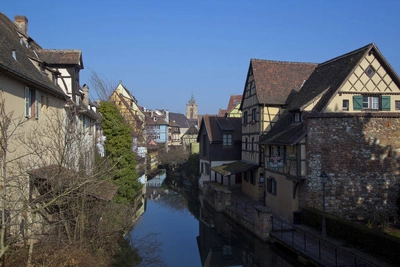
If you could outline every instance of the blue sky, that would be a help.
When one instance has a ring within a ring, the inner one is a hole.
[[[374,42],[395,70],[400,73],[400,21],[398,13],[400,1],[394,0],[373,1],[369,0],[286,0],[204,0],[194,1],[162,0],[64,1],[4,0],[0,6],[0,11],[13,20],[14,15],[25,15],[29,21],[29,35],[45,49],[81,49],[85,68],[81,72],[81,85],[87,82],[92,70],[109,80],[123,83],[139,101],[139,105],[153,109],[167,109],[173,112],[185,113],[187,103],[193,93],[201,114],[216,114],[220,108],[226,109],[230,94],[242,94],[249,64],[251,58],[319,63]]]

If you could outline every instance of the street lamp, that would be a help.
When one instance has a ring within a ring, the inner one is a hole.
[[[325,185],[328,179],[328,175],[324,172],[326,171],[322,171],[319,177],[320,177],[320,181],[322,185],[322,194],[323,202],[322,207],[323,211],[322,224],[322,229],[321,233],[322,237],[326,237],[326,227],[325,210]]]

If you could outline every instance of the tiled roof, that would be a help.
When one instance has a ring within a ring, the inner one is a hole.
[[[192,124],[184,134],[185,135],[197,135],[199,131],[198,130],[193,124]]]
[[[88,181],[89,177],[83,174],[67,168],[57,165],[50,165],[44,167],[28,171],[28,174],[32,176],[36,184],[41,184],[41,180],[44,184],[56,187],[56,185],[58,189],[65,189],[70,186],[75,186],[80,183],[84,183]],[[89,187],[88,195],[92,196],[96,198],[109,201],[113,199],[119,188],[119,187],[106,181],[89,181],[88,184],[89,184],[88,189]]]
[[[144,111],[146,121],[146,125],[169,125],[168,121],[167,123],[164,116],[159,116],[155,113],[157,112],[153,112],[153,116],[151,116],[151,112],[147,111],[145,113]]]
[[[303,122],[299,123],[294,123],[294,117],[293,113],[286,111],[272,128],[267,134],[260,137],[259,144],[265,144],[288,145],[295,145],[306,135],[306,131],[305,126]]]
[[[222,117],[226,115],[227,111],[226,109],[220,109],[218,115],[218,116]]]
[[[299,142],[306,134],[306,130],[304,122],[299,123],[295,123],[293,111],[301,110],[307,106],[310,102],[320,98],[314,107],[312,111],[304,112],[304,117],[318,115],[319,117],[324,116],[333,116],[329,114],[320,113],[329,103],[341,86],[353,72],[367,53],[374,53],[375,55],[385,67],[395,83],[400,84],[400,80],[398,76],[382,55],[376,46],[372,43],[353,51],[327,61],[318,65],[298,93],[292,96],[288,102],[288,107],[277,122],[267,134],[260,137],[259,144],[270,144],[293,145]],[[342,113],[337,116],[357,116],[354,114]],[[369,113],[358,114],[364,116],[369,116]],[[385,114],[379,113],[381,117]]]
[[[98,199],[104,200],[111,201],[117,193],[119,189],[119,187],[118,186],[113,184],[106,181],[99,181],[90,185],[89,189],[88,194]]]
[[[233,133],[232,137],[234,141],[241,141],[242,127],[241,118],[220,117],[216,116],[209,116],[207,115],[203,117],[202,125],[201,126],[205,127],[210,142],[217,142],[222,141],[222,136],[223,132],[231,132]],[[203,125],[204,122],[204,126]]]
[[[228,103],[227,109],[226,111],[228,112],[232,110],[232,109],[236,107],[237,104],[241,102],[242,98],[242,95],[231,95]]]
[[[330,60],[320,64],[317,67],[294,98],[290,102],[288,108],[290,110],[302,109],[309,103],[317,97],[322,96],[320,100],[314,108],[316,110],[321,111],[326,105],[333,95],[347,78],[353,71],[360,61],[375,45],[370,44],[361,48]]]
[[[50,91],[66,98],[66,97],[61,88],[56,85],[45,75],[33,65],[29,58],[37,58],[32,49],[27,48],[23,43],[22,45],[18,34],[16,25],[8,18],[4,14],[0,12],[0,69],[11,74],[15,75],[26,82],[27,86],[39,86],[43,89]],[[13,51],[15,51],[15,60],[13,56]]]
[[[189,124],[188,120],[185,115],[180,113],[176,113],[170,112],[169,115],[169,119],[174,121],[182,128],[189,128],[190,124]]]
[[[279,61],[263,60],[255,59],[251,59],[250,68],[253,72],[257,97],[260,104],[281,105],[286,103],[287,98],[293,90],[298,91],[304,82],[308,78],[318,64],[312,63],[289,62]]]
[[[58,64],[62,65],[67,64],[76,65],[80,65],[83,70],[82,55],[82,54],[81,50],[60,50],[48,49],[44,49],[39,51],[38,52],[39,58],[47,63],[54,65],[58,65]]]

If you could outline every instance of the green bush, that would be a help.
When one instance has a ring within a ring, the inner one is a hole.
[[[345,219],[339,218],[329,214],[326,214],[327,235],[344,241],[372,255],[398,265],[400,264],[400,260],[398,254],[400,250],[400,238],[395,237],[384,233],[378,230],[372,229],[368,227]],[[322,212],[314,208],[302,208],[302,220],[303,224],[315,229],[321,229],[322,216]]]

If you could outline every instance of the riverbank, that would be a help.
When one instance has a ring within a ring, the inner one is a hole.
[[[239,190],[231,189],[227,186],[211,183],[206,183],[200,199],[210,205],[217,211],[222,212],[253,233],[262,240],[267,240],[270,242],[277,242],[283,247],[297,254],[299,259],[304,263],[319,266],[354,266],[355,262],[363,265],[359,266],[372,266],[387,267],[391,266],[383,261],[374,257],[368,255],[360,250],[346,246],[346,242],[328,237],[322,238],[320,234],[314,230],[304,225],[295,225],[280,218],[267,209],[261,209],[262,202],[254,201]],[[269,220],[264,219],[270,213]],[[341,265],[337,265],[340,260]],[[340,255],[337,254],[340,250]]]

